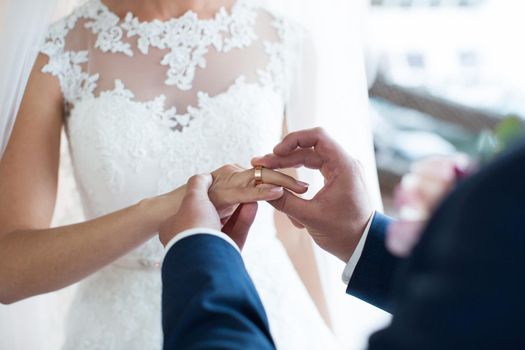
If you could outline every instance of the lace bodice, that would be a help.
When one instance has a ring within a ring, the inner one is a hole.
[[[210,171],[226,163],[248,164],[252,156],[269,152],[281,136],[283,119],[302,59],[305,36],[301,28],[251,0],[238,0],[230,10],[222,9],[211,19],[203,20],[191,11],[178,18],[162,21],[142,22],[130,12],[122,20],[100,0],[89,0],[70,15],[52,26],[44,42],[42,52],[50,58],[43,71],[58,77],[63,94],[67,128],[77,180],[82,194],[86,216],[93,218],[130,205],[144,198],[167,192],[182,184],[193,174]],[[143,259],[158,260],[162,252],[156,241],[133,253]]]

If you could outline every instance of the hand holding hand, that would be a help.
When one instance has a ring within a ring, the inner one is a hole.
[[[320,170],[325,180],[324,187],[310,200],[302,199],[285,190],[283,196],[271,202],[274,207],[288,215],[296,225],[305,227],[319,246],[345,262],[350,259],[364,231],[373,211],[359,162],[345,153],[337,143],[333,140],[320,128],[290,133],[281,143],[274,148],[274,153],[251,161],[254,166],[263,166],[270,169],[277,169],[304,166],[308,168]]]
[[[208,228],[219,231],[221,230],[232,238],[235,243],[242,249],[246,240],[249,230],[255,218],[257,210],[257,203],[250,203],[240,205],[231,216],[221,218],[214,205],[209,198],[208,193],[213,181],[211,175],[198,175],[191,178],[187,184],[186,193],[182,201],[179,211],[162,225],[159,235],[161,242],[166,246],[170,240],[179,233],[192,228]],[[227,220],[224,226],[221,224],[221,220]]]
[[[216,230],[221,230],[231,236],[241,249],[244,244],[248,230],[254,219],[257,208],[256,201],[268,201],[275,200],[283,196],[283,187],[298,193],[303,193],[307,191],[308,185],[297,180],[287,175],[267,169],[262,173],[264,184],[256,185],[254,170],[234,165],[226,165],[215,171],[211,175],[200,175],[192,177],[185,188],[186,193],[176,215],[167,220],[161,228],[159,236],[165,246],[176,234],[191,228],[210,228]]]

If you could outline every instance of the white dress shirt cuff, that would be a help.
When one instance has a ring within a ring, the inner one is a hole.
[[[375,216],[375,211],[370,218],[363,234],[354,252],[346,266],[343,272],[342,279],[345,284],[348,285],[351,279],[357,265],[362,254],[367,238],[371,225]]]
[[[170,241],[168,243],[165,248],[165,254],[178,242],[188,237],[201,234],[205,234],[215,236],[224,240],[231,244],[240,254],[240,250],[237,245],[229,236],[222,232],[208,228],[193,228],[195,229],[190,229],[182,232],[178,234]]]

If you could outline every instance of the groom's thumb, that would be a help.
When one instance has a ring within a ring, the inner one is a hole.
[[[268,202],[276,209],[282,212],[292,218],[297,222],[302,225],[303,219],[307,221],[310,216],[309,212],[311,205],[310,201],[301,198],[286,190],[285,190],[283,196],[276,200]]]

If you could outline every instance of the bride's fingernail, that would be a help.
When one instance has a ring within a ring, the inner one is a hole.
[[[283,192],[283,188],[281,187],[276,187],[269,190],[269,191],[273,193],[279,193]]]
[[[309,184],[301,181],[296,181],[296,183],[302,187],[308,188],[309,186]]]

